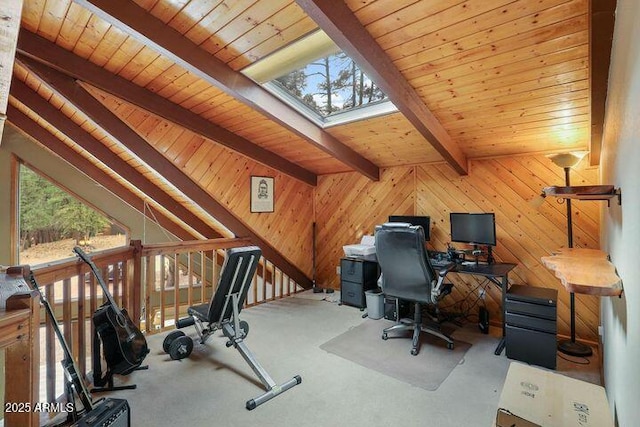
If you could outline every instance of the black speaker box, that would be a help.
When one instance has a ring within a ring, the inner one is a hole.
[[[107,398],[95,405],[94,409],[83,415],[77,423],[73,424],[73,427],[130,427],[130,409],[127,401],[123,399]]]
[[[489,334],[489,314],[488,310],[484,307],[479,307],[479,311],[478,315],[479,317],[479,321],[478,325],[481,332],[485,334]]]

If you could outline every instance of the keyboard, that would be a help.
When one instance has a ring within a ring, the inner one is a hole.
[[[430,262],[433,267],[436,268],[444,268],[448,267],[453,264],[453,262],[447,259],[440,259],[430,258]]]

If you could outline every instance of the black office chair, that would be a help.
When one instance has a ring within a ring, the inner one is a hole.
[[[259,378],[266,390],[263,394],[246,402],[246,408],[250,410],[295,386],[301,383],[302,378],[298,375],[282,384],[278,385],[258,362],[244,341],[248,335],[249,327],[247,322],[239,319],[239,314],[243,305],[261,257],[261,248],[254,246],[234,248],[227,250],[217,289],[210,302],[189,307],[187,311],[189,317],[179,319],[176,325],[178,329],[194,325],[202,345],[217,330],[221,329],[224,336],[228,339],[226,347],[235,347]],[[169,353],[172,359],[179,360],[189,356],[193,348],[192,338],[187,336],[181,331],[174,331],[167,335],[163,343],[164,350]]]
[[[451,292],[452,284],[444,284],[444,279],[450,268],[441,270],[437,275],[430,262],[425,245],[425,237],[422,227],[403,223],[387,223],[376,227],[375,236],[376,256],[381,269],[382,277],[382,289],[385,295],[415,303],[414,319],[399,319],[397,324],[383,330],[382,339],[387,340],[389,332],[396,331],[413,330],[412,355],[417,355],[419,351],[419,336],[421,331],[428,333],[441,338],[447,342],[447,348],[453,349],[454,341],[441,331],[437,322],[433,320],[429,326],[422,325],[422,305],[431,304],[437,306],[438,302],[442,297]]]

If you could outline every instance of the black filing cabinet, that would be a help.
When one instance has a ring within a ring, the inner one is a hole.
[[[341,277],[341,303],[361,308],[366,308],[365,291],[377,288],[378,266],[377,262],[354,258],[342,258],[340,267]]]
[[[506,331],[506,354],[508,358],[556,370],[556,356],[557,308],[556,304],[557,298],[557,290],[553,289],[519,285],[512,285],[506,295],[505,311]]]

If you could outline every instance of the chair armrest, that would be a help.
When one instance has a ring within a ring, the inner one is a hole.
[[[443,289],[443,285],[444,281],[446,275],[455,268],[455,264],[450,264],[447,268],[443,269],[438,272],[438,279],[435,286],[433,287],[431,292],[432,300],[434,304],[443,296],[451,292],[450,291],[451,287],[448,288],[448,292],[442,292],[447,290],[447,288]]]
[[[439,276],[442,278],[443,278],[456,267],[456,265],[455,263],[451,263],[450,265],[443,269],[439,270],[438,275]]]

